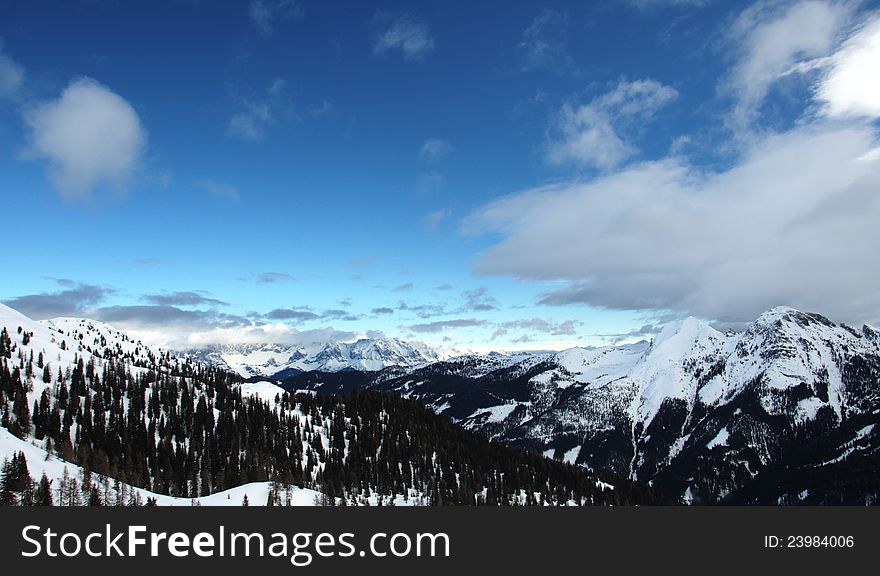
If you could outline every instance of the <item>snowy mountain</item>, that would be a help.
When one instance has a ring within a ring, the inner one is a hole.
[[[235,372],[246,378],[256,377],[271,378],[279,373],[283,376],[299,372],[317,371],[332,372],[349,370],[366,371],[375,371],[394,366],[410,368],[421,366],[440,360],[442,356],[426,344],[415,342],[406,342],[393,338],[363,339],[351,343],[333,342],[318,342],[306,345],[288,346],[274,344],[252,345],[218,345],[189,350],[182,352],[197,361]]]
[[[484,436],[467,431],[413,401],[368,391],[341,398],[305,394],[293,395],[269,381],[246,381],[231,372],[147,346],[102,323],[68,318],[36,322],[5,306],[0,308],[0,504],[120,505],[239,504],[247,498],[252,504],[363,504],[565,505],[662,503],[669,500],[645,486],[623,479],[610,485],[584,470],[574,470],[535,454],[492,443]],[[325,348],[318,361],[329,366],[356,357],[366,363],[401,357],[414,349],[397,342],[362,342]],[[375,374],[371,372],[338,371],[329,374]]]
[[[668,324],[653,341],[599,348],[574,348],[560,352],[469,354],[445,358],[426,347],[394,340],[373,340],[292,348],[264,346],[215,348],[184,357],[150,347],[105,324],[83,319],[62,318],[37,322],[0,305],[0,397],[4,429],[46,452],[51,439],[58,457],[77,462],[108,439],[107,426],[121,426],[118,414],[137,409],[149,433],[143,441],[152,451],[134,461],[129,483],[155,493],[185,497],[219,492],[234,484],[213,475],[233,464],[211,462],[212,474],[202,489],[185,488],[177,475],[164,476],[155,451],[169,450],[167,458],[191,466],[182,456],[197,450],[183,426],[193,426],[194,406],[204,400],[208,414],[222,408],[226,416],[208,419],[210,427],[225,423],[199,441],[213,443],[232,430],[228,425],[251,397],[260,401],[264,416],[318,443],[312,448],[296,439],[289,455],[303,468],[293,468],[303,488],[322,489],[315,485],[335,423],[332,404],[318,422],[308,415],[324,404],[305,409],[284,396],[284,390],[335,394],[365,389],[397,394],[427,406],[463,428],[579,466],[601,476],[650,483],[667,494],[691,502],[772,503],[872,503],[880,500],[880,333],[872,328],[837,325],[821,316],[782,307],[765,312],[743,332],[723,334],[693,317]],[[104,430],[91,447],[73,446],[73,439],[96,426]],[[282,380],[283,388],[257,378],[243,384],[224,370],[250,376],[266,374]],[[108,470],[108,455],[120,445],[109,443],[97,464]],[[105,407],[106,417],[89,416],[95,405]],[[125,434],[144,435],[143,425]],[[254,465],[242,458],[236,466]],[[222,450],[214,458],[229,459]],[[376,417],[368,410],[361,419]]]
[[[781,307],[765,312],[743,333],[722,334],[694,317],[668,324],[653,341],[613,347],[571,350],[502,360],[474,357],[456,359],[402,372],[387,371],[365,381],[349,376],[350,387],[373,387],[417,399],[469,429],[477,430],[507,443],[522,445],[604,474],[620,475],[647,481],[689,501],[775,502],[870,502],[880,497],[880,433],[874,431],[880,415],[880,333],[868,326],[858,329],[833,323],[818,315]],[[345,390],[345,376],[332,380],[326,375],[302,375],[290,378],[284,385],[321,391]]]

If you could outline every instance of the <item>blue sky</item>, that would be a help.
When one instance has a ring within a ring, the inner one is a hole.
[[[354,337],[375,332],[467,348],[541,348],[604,343],[650,336],[668,319],[691,314],[734,328],[781,303],[814,310],[841,321],[877,323],[880,313],[879,273],[864,264],[876,260],[878,201],[877,121],[880,105],[877,5],[872,2],[759,2],[620,0],[597,2],[322,2],[301,0],[134,2],[105,1],[0,3],[0,175],[6,244],[0,299],[36,317],[88,314],[165,343]]]

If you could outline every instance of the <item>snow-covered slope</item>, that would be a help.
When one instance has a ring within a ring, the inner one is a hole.
[[[153,498],[158,506],[241,506],[246,496],[250,506],[265,505],[272,487],[272,482],[252,482],[206,496],[194,498],[179,498],[156,493],[137,487],[92,474],[90,480],[98,489],[104,502],[128,505],[135,503],[143,505]],[[76,496],[79,505],[88,498],[81,494],[82,486],[86,473],[80,466],[63,460],[56,455],[49,455],[40,445],[19,439],[4,428],[0,427],[0,462],[11,460],[15,454],[21,453],[25,455],[28,472],[37,483],[44,473],[51,483],[54,505],[67,505],[60,500],[67,491],[62,485],[76,481],[75,489],[80,492]],[[295,506],[313,506],[321,501],[321,493],[314,490],[292,486],[279,497]]]
[[[4,372],[0,392],[0,462],[23,452],[31,478],[38,483],[44,473],[51,482],[56,504],[79,503],[89,499],[90,491],[80,493],[86,473],[71,461],[99,448],[79,441],[81,431],[111,426],[115,435],[123,419],[129,425],[143,417],[143,427],[129,429],[151,438],[160,452],[186,454],[195,443],[202,447],[208,439],[206,433],[162,435],[171,414],[201,410],[207,423],[221,416],[218,400],[217,379],[205,380],[213,371],[188,359],[148,346],[101,322],[72,318],[35,321],[6,306],[0,304],[0,360]],[[322,457],[324,449],[313,446],[330,446],[330,420],[281,406],[286,391],[271,382],[238,383],[233,380],[221,380],[229,386],[225,401],[227,418],[232,418],[229,408],[231,391],[240,392],[242,397],[254,397],[276,415],[285,412],[303,439],[293,444],[299,455],[289,452],[290,461],[309,460],[304,472],[306,485],[316,485],[325,464]],[[271,483],[254,481],[197,498],[176,498],[95,474],[91,475],[103,503],[142,504],[153,498],[158,505],[241,505],[245,495],[251,505],[266,504]],[[281,503],[311,505],[327,499],[319,492],[289,483],[282,485]],[[384,496],[384,504],[412,505],[424,502],[424,494],[412,488],[407,493]],[[110,475],[121,471],[108,460],[123,457],[122,452],[101,452],[97,460]],[[47,431],[53,418],[67,444],[59,445]],[[350,503],[377,504],[380,496],[374,494],[351,499]],[[158,476],[141,477],[140,486],[162,486]],[[75,499],[62,498],[74,481],[80,486]],[[189,494],[208,493],[194,481]],[[70,403],[59,409],[59,397],[70,398]],[[116,405],[115,413],[103,400]],[[74,393],[74,382],[82,383]]]

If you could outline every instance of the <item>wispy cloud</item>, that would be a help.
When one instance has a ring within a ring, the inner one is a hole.
[[[469,328],[485,326],[489,323],[484,320],[472,319],[457,319],[436,321],[429,323],[408,325],[400,327],[410,332],[423,334],[428,333],[438,333],[449,329],[460,328]]]
[[[0,38],[0,100],[13,98],[18,94],[24,83],[25,73],[24,68],[4,52],[4,43],[2,38]]]
[[[233,185],[208,179],[203,179],[198,182],[199,187],[215,198],[235,203],[239,201],[241,196],[239,190]]]
[[[808,1],[795,2],[758,2],[743,11],[730,27],[728,43],[736,57],[735,65],[719,86],[719,93],[733,98],[734,104],[727,119],[728,127],[740,135],[746,135],[754,129],[761,107],[774,85],[797,69],[797,65],[827,56],[834,48],[839,36],[852,19],[857,3],[844,0],[824,2]]]
[[[443,174],[435,170],[433,170],[420,174],[416,182],[416,191],[422,195],[430,195],[434,193],[443,186],[445,179]]]
[[[522,61],[522,67],[524,71],[540,68],[551,70],[559,73],[571,71],[573,67],[573,61],[569,52],[569,20],[566,14],[550,9],[544,9],[535,17],[527,28],[523,31],[521,39],[517,47]]]
[[[676,7],[680,8],[685,7],[699,7],[711,4],[717,0],[622,0],[625,2],[642,10],[649,11],[657,10],[665,8]]]
[[[441,223],[449,217],[451,213],[450,209],[442,208],[431,213],[424,217],[424,223],[426,230],[433,231],[439,227]]]
[[[422,61],[434,51],[435,41],[426,24],[419,19],[408,15],[391,16],[385,13],[378,13],[374,20],[381,29],[376,36],[373,47],[374,54],[383,55],[393,51],[400,51],[406,61]]]
[[[305,10],[301,4],[295,0],[251,0],[248,5],[248,16],[252,22],[263,34],[270,35],[274,32],[277,21],[282,19],[293,20],[297,20],[303,18],[305,14]]]
[[[493,341],[508,335],[511,331],[516,330],[527,332],[536,336],[540,334],[542,336],[574,336],[577,332],[577,327],[582,323],[574,320],[567,320],[557,323],[536,317],[526,319],[521,319],[503,322],[496,324],[495,330],[491,336],[489,341]],[[510,340],[514,343],[518,340]]]
[[[206,296],[203,293],[190,291],[181,291],[177,292],[164,294],[151,294],[143,296],[143,300],[152,304],[159,305],[188,306],[200,306],[204,305],[213,306],[228,306],[228,302]]]
[[[409,292],[413,291],[414,287],[413,283],[404,283],[393,288],[391,292]]]
[[[654,116],[657,111],[677,98],[677,90],[651,79],[633,81],[622,81],[612,90],[585,104],[566,103],[558,114],[549,138],[547,149],[547,159],[552,165],[571,164],[593,167],[603,170],[612,170],[638,153],[638,148],[625,136],[641,129]]]
[[[452,152],[454,148],[450,143],[445,140],[438,138],[428,138],[422,145],[419,152],[419,158],[429,161],[438,161],[442,159]]]
[[[288,282],[294,280],[293,276],[289,274],[281,272],[273,272],[264,272],[257,275],[256,282],[262,284],[271,284],[284,282]]]
[[[286,83],[283,79],[276,77],[268,85],[262,94],[244,98],[239,98],[238,109],[230,118],[227,124],[227,133],[231,136],[254,142],[262,141],[272,126],[282,120],[295,118],[290,103],[285,96]]]

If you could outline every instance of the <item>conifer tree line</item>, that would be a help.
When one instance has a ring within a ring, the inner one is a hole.
[[[662,498],[644,485],[614,479],[614,490],[597,488],[596,479],[580,468],[546,459],[528,451],[506,447],[460,428],[414,401],[376,392],[356,392],[346,397],[295,395],[282,392],[268,402],[241,393],[239,376],[166,354],[132,354],[96,341],[68,367],[52,369],[51,359],[25,352],[4,329],[0,336],[0,424],[18,437],[42,442],[49,452],[83,467],[85,477],[59,482],[67,485],[48,487],[29,476],[23,453],[4,465],[4,504],[140,504],[136,493],[120,499],[119,491],[111,489],[114,481],[181,498],[197,498],[250,482],[273,481],[268,504],[288,504],[291,485],[319,490],[324,504],[358,504],[373,496],[373,501],[388,502],[396,495],[433,505],[646,504],[661,502]],[[25,347],[28,332],[18,334]]]

